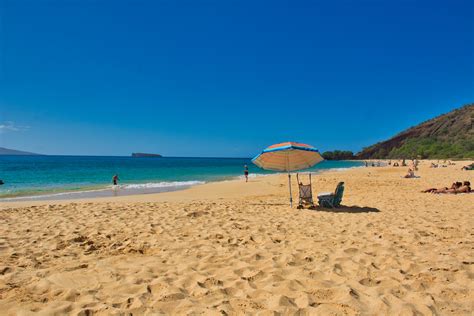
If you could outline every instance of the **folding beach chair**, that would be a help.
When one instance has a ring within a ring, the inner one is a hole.
[[[297,180],[299,191],[299,202],[298,209],[302,209],[305,203],[306,204],[310,205],[310,208],[314,208],[314,204],[313,199],[312,192],[311,173],[309,173],[309,184],[302,184],[299,180],[299,176],[297,172]]]
[[[339,207],[342,201],[344,189],[344,182],[339,182],[334,193],[325,193],[318,195],[319,205],[322,207],[335,208]]]

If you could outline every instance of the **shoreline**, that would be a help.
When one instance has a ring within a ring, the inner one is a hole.
[[[0,199],[0,210],[9,208],[33,206],[53,204],[118,202],[116,203],[148,201],[154,202],[159,201],[191,201],[202,198],[208,199],[225,198],[234,198],[240,196],[239,190],[243,190],[242,194],[245,195],[253,196],[262,191],[260,187],[253,187],[258,183],[263,183],[267,185],[278,180],[285,189],[283,195],[286,199],[288,190],[286,173],[274,173],[270,174],[255,174],[250,178],[247,186],[243,180],[243,176],[237,176],[232,179],[204,182],[206,183],[183,187],[176,190],[148,193],[126,194],[114,196],[93,196],[77,198],[65,198],[57,199],[51,198],[37,199],[36,196],[22,200],[8,200]],[[306,174],[310,172],[315,175],[324,176],[335,174],[340,174],[343,176],[347,173],[351,174],[351,170],[371,170],[384,170],[390,172],[397,172],[404,176],[407,167],[379,166],[367,166],[362,165],[344,168],[321,169],[316,171],[308,171],[300,172],[300,174]],[[473,163],[474,161],[464,160],[459,164],[449,166],[449,168],[439,168],[439,170],[458,169],[466,163]],[[296,185],[295,177],[292,177],[292,183],[293,201],[297,196],[298,188]],[[421,164],[428,165],[435,160],[420,160]],[[446,184],[440,183],[439,186],[442,187],[454,181],[458,181],[460,179],[451,179]],[[219,192],[223,194],[222,198],[211,192]],[[369,161],[386,161],[382,159],[376,160],[366,160]],[[317,181],[317,177],[313,177],[313,182]],[[329,192],[333,189],[331,189],[320,192]],[[303,176],[303,182],[308,181]],[[427,186],[436,186],[436,184],[431,184]],[[269,181],[262,181],[267,178]],[[468,179],[470,174],[466,174]],[[249,187],[253,189],[245,190]],[[254,195],[252,190],[256,190]]]
[[[206,189],[208,185],[223,183],[239,183],[244,179],[242,175],[229,178],[211,181],[182,181],[176,183],[197,182],[201,182],[190,185],[178,185],[178,187],[162,187],[155,191],[144,192],[140,190],[133,190],[127,189],[128,192],[121,194],[114,195],[112,186],[95,190],[80,190],[69,192],[57,192],[57,193],[0,198],[0,209],[14,205],[34,205],[50,203],[73,203],[100,201],[112,201],[116,200],[121,201],[131,196],[135,200],[139,200],[141,196],[148,196],[152,199],[156,199],[155,195],[160,196],[175,192],[186,192],[196,187],[202,187]],[[386,164],[379,166],[369,166],[365,167],[364,165],[348,167],[323,169],[298,172],[301,174],[307,174],[322,175],[326,173],[337,172],[343,172],[356,169],[375,169],[387,168],[390,170],[399,170],[403,174],[409,166],[403,167],[404,166],[394,167]],[[261,174],[255,173],[251,174],[249,180],[257,178],[285,176],[286,179],[286,173],[277,172],[269,174]],[[386,163],[390,160],[397,161],[392,159],[373,159],[371,160],[345,160],[350,161],[363,163],[364,161],[371,162],[379,162]],[[456,167],[460,167],[465,164],[473,163],[473,160],[450,160],[459,163]],[[148,183],[131,183],[121,184],[121,186],[149,184]],[[419,160],[425,164],[429,164],[438,160]],[[297,187],[293,187],[293,193],[297,193]],[[156,182],[159,183],[172,183],[174,182]],[[79,194],[84,196],[77,197]],[[290,174],[296,174],[295,171]],[[89,195],[86,193],[93,193]]]
[[[100,197],[107,197],[135,195],[160,193],[180,190],[184,190],[192,186],[205,184],[207,182],[201,181],[175,181],[173,182],[157,182],[135,183],[129,183],[121,184],[116,187],[112,185],[103,186],[99,186],[94,189],[88,188],[87,187],[73,190],[57,190],[46,193],[30,194],[0,197],[0,202],[30,201],[51,200],[70,200]]]
[[[110,185],[106,185],[93,189],[88,188],[67,191],[59,191],[48,193],[41,193],[29,195],[21,195],[0,197],[0,203],[30,202],[41,201],[71,201],[100,198],[111,198],[129,196],[141,195],[158,194],[177,191],[185,191],[195,186],[201,186],[206,184],[233,181],[240,181],[244,179],[244,176],[241,175],[217,180],[205,181],[196,180],[180,181],[170,181],[134,183],[128,183],[120,184],[117,189]],[[298,173],[303,174],[311,173],[315,175],[333,171],[338,172],[356,168],[361,168],[365,166],[359,166],[313,170],[307,170]],[[251,173],[249,180],[253,178],[282,175],[287,173],[276,172],[269,174]],[[291,173],[296,175],[296,172]]]

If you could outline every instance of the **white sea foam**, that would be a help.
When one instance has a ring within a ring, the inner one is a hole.
[[[90,190],[83,190],[71,191],[25,196],[21,196],[5,198],[0,199],[2,201],[40,200],[55,199],[80,198],[108,196],[112,196],[121,193],[120,195],[124,195],[140,193],[155,193],[177,190],[188,187],[206,183],[203,181],[172,181],[170,182],[156,182],[142,183],[124,184],[117,186],[110,185],[105,188]],[[110,192],[116,192],[113,194]]]
[[[321,171],[335,171],[339,172],[340,171],[344,171],[349,170],[355,168],[360,168],[358,167],[346,167],[342,168],[334,168],[323,170]]]
[[[248,176],[248,178],[254,178],[267,176],[272,174],[262,174],[250,173]],[[234,180],[235,178],[240,179],[245,179],[245,175],[240,175],[242,176],[238,176],[234,178],[231,178],[231,180]]]
[[[95,190],[84,190],[61,192],[57,193],[41,194],[25,196],[21,196],[5,198],[1,198],[1,201],[9,201],[28,200],[37,200],[50,198],[61,197],[71,195],[71,196],[79,194],[85,194],[99,192],[104,191],[104,189],[99,189]]]
[[[148,183],[130,184],[124,184],[119,186],[120,189],[142,189],[163,188],[177,187],[188,186],[192,186],[206,183],[203,181],[173,181],[171,182],[152,182]]]

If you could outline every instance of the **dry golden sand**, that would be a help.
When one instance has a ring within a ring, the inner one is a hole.
[[[314,211],[290,209],[287,203],[286,176],[259,177],[246,184],[234,181],[200,186],[178,192],[72,202],[3,203],[0,213],[0,310],[2,315],[53,314],[195,314],[291,314],[350,315],[470,315],[474,309],[474,194],[438,195],[419,193],[423,188],[449,185],[456,180],[474,180],[474,171],[460,171],[460,165],[430,170],[424,161],[419,172],[420,179],[401,179],[407,168],[363,168],[340,172],[331,172],[313,177],[315,192],[331,191],[341,179],[347,184],[342,207],[337,211],[319,209]]]

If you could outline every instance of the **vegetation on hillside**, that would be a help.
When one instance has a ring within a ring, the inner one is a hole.
[[[344,151],[337,150],[333,151],[327,151],[322,154],[323,158],[327,160],[348,160],[355,159],[355,157],[352,151]]]
[[[474,117],[474,104],[470,104],[420,124],[405,131],[388,140],[363,149],[356,157],[360,159],[379,159],[384,158],[399,159],[403,158],[407,159],[419,157],[424,159],[431,158],[435,159],[458,158],[474,158],[474,131],[473,127]]]

